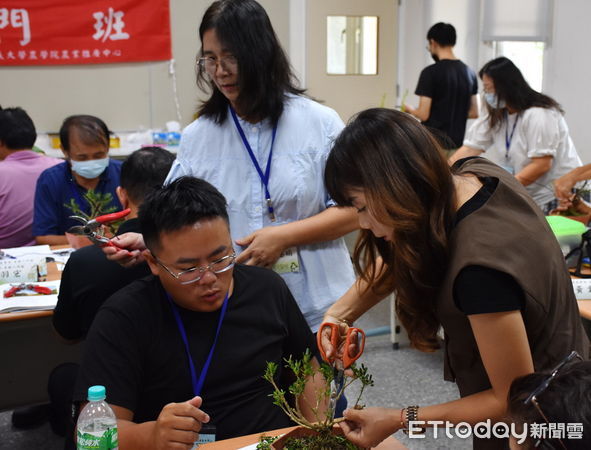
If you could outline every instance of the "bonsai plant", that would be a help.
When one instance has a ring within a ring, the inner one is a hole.
[[[83,211],[73,197],[64,206],[70,210],[72,214],[90,220],[102,215],[114,212],[117,208],[114,206],[108,206],[112,203],[113,197],[111,193],[100,193],[96,192],[91,188],[83,194],[83,199],[90,205],[90,211],[88,214]],[[83,236],[76,236],[66,232],[66,236],[71,246],[76,249],[88,245],[93,244],[89,239]],[[108,229],[111,234],[116,233],[118,227],[122,221],[109,223]]]
[[[117,209],[115,206],[108,206],[112,203],[113,198],[111,193],[97,193],[92,189],[88,189],[83,195],[84,200],[90,205],[90,213],[88,214],[82,211],[80,207],[74,198],[70,198],[69,203],[64,204],[65,207],[71,210],[73,215],[83,217],[88,220],[90,220],[99,216],[113,212]]]
[[[365,365],[358,366],[354,364],[350,367],[353,377],[346,376],[343,384],[333,393],[331,387],[334,383],[334,367],[322,362],[317,370],[312,366],[312,356],[307,350],[300,361],[290,357],[286,361],[285,367],[293,372],[295,380],[289,387],[287,392],[276,384],[275,376],[278,367],[276,363],[268,362],[264,378],[273,385],[272,402],[284,411],[292,421],[300,425],[299,429],[294,430],[294,436],[286,435],[279,439],[262,436],[257,449],[276,449],[297,450],[301,449],[314,450],[334,449],[351,450],[358,449],[355,445],[346,440],[339,428],[334,426],[343,419],[334,419],[334,412],[329,408],[325,410],[322,406],[327,404],[333,395],[333,405],[344,393],[346,388],[356,381],[361,382],[361,388],[353,407],[357,409],[364,408],[359,403],[364,389],[375,384]],[[315,405],[309,405],[315,416],[316,421],[310,421],[303,415],[299,398],[303,392],[309,378],[318,375],[322,376],[325,381],[323,388],[316,391],[316,400]],[[291,405],[288,400],[288,393],[295,397],[295,405]]]
[[[587,186],[587,182],[585,182],[581,188],[575,188],[573,194],[570,204],[567,208],[557,208],[549,213],[552,215],[558,215],[565,216],[578,221],[583,222],[586,226],[591,218],[591,206],[584,200],[590,195],[590,190]]]

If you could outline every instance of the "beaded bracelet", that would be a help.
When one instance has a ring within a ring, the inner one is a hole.
[[[404,414],[405,408],[402,408],[400,412],[400,422],[401,428],[406,434],[408,431],[408,430],[405,424],[404,419]]]
[[[413,405],[405,408],[406,412],[406,416],[407,428],[410,424],[410,422],[413,422],[418,421],[418,414],[419,406],[417,405]],[[415,431],[415,432],[419,434],[425,433],[425,428],[420,428]],[[407,430],[408,432],[408,427]]]

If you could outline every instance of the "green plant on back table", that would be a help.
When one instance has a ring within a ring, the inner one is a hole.
[[[585,198],[588,198],[590,193],[590,189],[587,185],[587,181],[585,181],[583,185],[579,188],[573,188],[573,197],[571,201],[571,205],[565,210],[559,212],[560,215],[567,216],[577,216],[589,214],[591,212],[589,205],[585,200]]]
[[[64,204],[64,206],[72,211],[72,215],[80,216],[88,220],[90,220],[102,215],[112,213],[118,209],[114,206],[108,206],[113,202],[113,197],[111,193],[104,193],[96,192],[91,188],[84,193],[82,197],[90,205],[90,213],[88,214],[82,210],[74,198],[70,198],[69,202]],[[109,224],[109,227],[114,234],[122,221]]]

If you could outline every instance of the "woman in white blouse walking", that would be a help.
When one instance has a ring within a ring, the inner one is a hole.
[[[488,113],[476,121],[468,131],[463,145],[450,159],[450,164],[464,157],[482,155],[509,171],[525,186],[535,201],[546,214],[557,206],[552,181],[582,164],[572,141],[560,105],[552,98],[536,91],[531,88],[513,62],[504,56],[488,61],[478,73],[482,80]]]

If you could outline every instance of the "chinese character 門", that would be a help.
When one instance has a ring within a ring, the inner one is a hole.
[[[27,45],[31,40],[31,35],[28,11],[25,9],[13,9],[9,10],[6,8],[0,8],[0,30],[10,25],[14,28],[22,28],[23,38],[19,42],[21,46]]]

